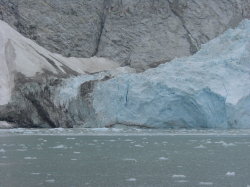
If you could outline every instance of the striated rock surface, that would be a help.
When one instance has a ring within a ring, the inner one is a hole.
[[[50,51],[59,53],[65,56],[86,57],[90,57],[94,56],[105,57],[116,61],[121,65],[128,65],[135,68],[140,71],[153,67],[177,57],[187,56],[199,50],[201,45],[212,39],[231,27],[235,26],[244,18],[249,18],[250,14],[250,0],[142,0],[70,0],[38,0],[34,1],[24,0],[0,0],[0,19],[7,22],[27,37],[32,39]]]

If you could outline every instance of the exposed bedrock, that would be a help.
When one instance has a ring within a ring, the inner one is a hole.
[[[106,57],[118,62],[122,65],[128,65],[135,68],[140,71],[153,67],[177,57],[187,56],[194,53],[199,50],[201,45],[214,38],[229,28],[237,25],[242,19],[250,17],[250,0],[142,0],[70,0],[38,0],[34,1],[24,0],[0,0],[0,19],[7,22],[27,37],[33,39],[39,44],[53,52],[61,53],[65,56],[86,57],[98,56],[101,57]]]

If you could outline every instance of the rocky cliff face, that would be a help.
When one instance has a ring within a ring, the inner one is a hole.
[[[217,36],[229,28],[237,25],[242,19],[250,17],[250,0],[172,0],[93,0],[89,1],[85,0],[38,0],[34,1],[22,0],[0,0],[0,18],[8,23],[25,36],[34,40],[39,44],[53,52],[61,53],[65,56],[86,57],[90,57],[94,56],[105,57],[116,61],[121,65],[128,65],[135,68],[140,71],[153,67],[177,57],[187,56],[199,50],[201,45]]]

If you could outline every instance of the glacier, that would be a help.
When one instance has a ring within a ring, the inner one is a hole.
[[[48,51],[15,31],[5,23],[0,20],[0,67],[0,128],[23,127],[43,127],[50,128],[65,127],[69,128],[76,127],[101,128],[105,127],[130,126],[149,128],[216,128],[221,129],[236,128],[243,129],[250,128],[250,20],[243,20],[237,28],[228,30],[220,36],[203,45],[199,51],[192,56],[175,59],[159,66],[137,74],[134,69],[127,67],[121,67],[115,62],[108,59],[95,57],[89,58],[68,58]]]
[[[228,30],[220,36],[203,45],[200,50],[194,56],[180,58],[138,74],[134,73],[126,75],[122,75],[106,81],[97,83],[93,91],[93,106],[99,126],[111,127],[120,124],[131,126],[136,126],[156,128],[218,128],[222,129],[231,128],[250,128],[250,20],[243,20],[237,28]]]

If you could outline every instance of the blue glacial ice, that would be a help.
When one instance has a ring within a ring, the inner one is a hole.
[[[168,63],[163,64],[156,68],[138,74],[134,73],[119,76],[115,78],[97,84],[93,92],[93,104],[99,126],[108,126],[116,124],[135,125],[159,128],[177,128],[181,127],[190,128],[250,128],[250,24],[250,20],[244,20],[237,28],[228,30],[224,34],[202,46],[199,52],[192,56],[176,59]]]

